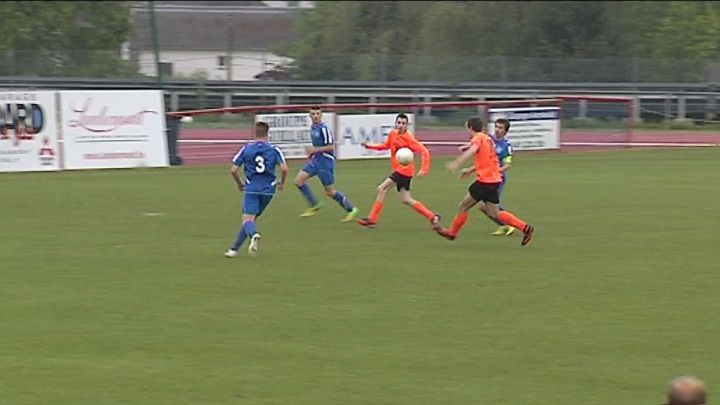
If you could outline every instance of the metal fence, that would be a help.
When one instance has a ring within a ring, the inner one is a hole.
[[[328,53],[317,57],[322,63],[315,66],[268,66],[264,76],[260,63],[257,67],[260,77],[288,80],[341,80],[388,81],[492,82],[585,82],[589,83],[610,82],[639,83],[700,82],[720,82],[720,61],[683,59],[605,58],[601,59],[508,57],[496,56],[448,56],[429,54],[405,55],[367,54],[354,55]],[[148,70],[148,64],[155,65],[154,58],[120,50],[46,50],[38,51],[16,50],[0,50],[0,76],[75,77],[122,78],[140,77],[140,63],[147,72],[157,72],[156,67]],[[207,52],[199,53],[191,73],[176,68],[164,78],[169,80],[188,77],[217,69],[218,58],[225,55],[219,50],[217,56],[208,56]],[[160,59],[165,68],[181,61],[173,61],[171,54],[160,51]],[[282,74],[273,75],[273,71]]]
[[[364,80],[381,80],[479,81],[520,82],[701,82],[720,77],[715,73],[720,71],[718,61],[706,60],[678,59],[606,58],[595,59],[482,56],[449,56],[422,54],[411,56],[328,54],[320,57],[329,68],[317,70],[317,75],[327,77],[329,73],[334,79],[347,80],[355,79]],[[313,71],[303,71],[300,66],[300,74],[310,78],[321,79],[323,77],[313,77]],[[348,64],[348,60],[358,61],[353,64]]]
[[[720,93],[716,84],[702,82],[691,83],[525,82],[436,82],[324,81],[240,81],[168,80],[163,83],[166,107],[170,111],[255,105],[338,103],[361,103],[502,100],[554,97],[558,95],[611,96],[633,97],[636,101],[633,119],[653,121],[675,119],[679,120],[690,119],[706,122],[715,121],[720,115]],[[0,76],[0,91],[10,91],[76,89],[102,89],[111,90],[134,89],[156,89],[160,85],[155,78],[85,78]]]
[[[0,76],[27,76],[50,77],[91,77],[106,78],[135,77],[139,76],[137,64],[130,60],[123,60],[120,50],[111,51],[103,50],[80,51],[70,50],[17,50],[7,49],[0,51]]]

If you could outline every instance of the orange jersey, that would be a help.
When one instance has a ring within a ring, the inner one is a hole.
[[[471,139],[471,144],[476,145],[478,148],[474,155],[474,163],[477,181],[483,183],[500,183],[502,180],[499,168],[500,167],[497,155],[495,151],[494,143],[490,137],[483,133],[478,133]]]
[[[408,131],[400,135],[395,128],[387,136],[385,143],[372,145],[367,145],[367,149],[380,150],[385,150],[390,149],[391,166],[393,171],[397,172],[407,177],[413,177],[415,170],[414,162],[404,166],[398,163],[395,155],[398,150],[404,147],[410,148],[413,152],[420,153],[422,158],[421,171],[428,173],[430,166],[430,155],[429,151],[422,143],[415,139],[412,133]]]

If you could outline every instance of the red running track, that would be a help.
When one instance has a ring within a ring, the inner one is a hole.
[[[584,150],[604,150],[626,147],[611,144],[631,141],[635,145],[659,146],[655,143],[679,144],[709,144],[720,145],[720,134],[714,133],[692,132],[635,132],[630,140],[626,139],[627,135],[624,131],[611,132],[569,131],[564,131],[562,135],[563,151]],[[229,163],[232,157],[242,145],[244,141],[251,139],[251,132],[247,130],[219,129],[181,129],[180,140],[178,147],[178,153],[186,165],[203,165]],[[425,130],[415,134],[423,142],[433,141],[456,142],[460,143],[467,139],[466,132],[459,130]],[[457,153],[457,145],[427,145],[432,153],[438,155],[452,155]],[[572,145],[576,143],[587,143],[600,145]],[[223,141],[223,143],[214,143],[210,141]],[[238,142],[226,142],[234,140]]]

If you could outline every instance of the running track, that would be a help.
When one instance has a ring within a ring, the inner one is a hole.
[[[178,154],[182,157],[184,165],[202,165],[227,163],[237,151],[244,141],[251,139],[251,133],[247,130],[217,129],[181,129],[178,147]],[[580,132],[564,131],[562,135],[563,151],[582,150],[607,150],[611,148],[623,148],[612,143],[627,142],[625,132]],[[716,133],[684,132],[635,132],[630,141],[634,144],[652,146],[657,143],[664,143],[681,145],[706,144],[720,145],[720,134]],[[458,144],[467,140],[467,134],[463,131],[426,130],[415,133],[418,139],[425,142],[432,141],[457,142]],[[438,155],[451,155],[457,153],[456,145],[427,145],[432,153]],[[577,146],[576,143],[590,143],[594,145]],[[234,140],[238,142],[228,142]]]

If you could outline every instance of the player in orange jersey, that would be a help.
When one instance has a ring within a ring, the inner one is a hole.
[[[492,139],[483,132],[482,118],[473,117],[466,122],[466,128],[471,138],[470,146],[466,151],[453,161],[447,164],[448,171],[456,172],[464,161],[474,157],[474,165],[476,177],[476,181],[469,187],[468,192],[458,205],[458,212],[449,229],[443,228],[438,225],[434,227],[438,234],[450,240],[454,240],[468,219],[470,209],[480,202],[482,211],[491,219],[500,221],[523,231],[521,246],[526,246],[533,237],[534,228],[508,211],[500,211],[498,207],[499,203],[499,195],[498,190],[502,180],[499,163]]]
[[[390,150],[391,165],[393,172],[378,186],[376,199],[368,217],[357,220],[360,225],[372,228],[377,224],[380,214],[384,206],[385,195],[389,189],[395,186],[404,204],[410,206],[427,219],[435,227],[439,223],[440,217],[411,196],[410,185],[415,169],[414,161],[407,165],[400,165],[397,161],[395,154],[400,149],[406,147],[416,153],[420,153],[422,159],[421,168],[416,175],[422,177],[428,173],[430,166],[430,151],[408,131],[408,116],[402,113],[396,116],[395,127],[388,135],[386,141],[382,144],[362,144],[364,148],[375,150]]]

